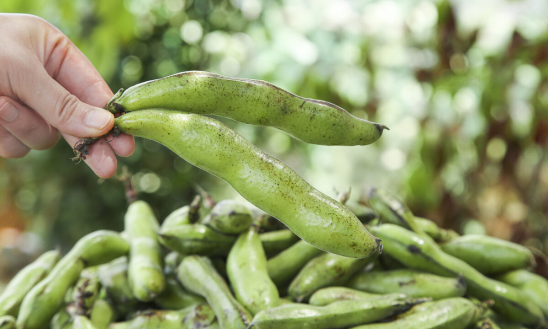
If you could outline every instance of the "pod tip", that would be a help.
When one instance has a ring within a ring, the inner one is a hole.
[[[387,126],[379,124],[376,123],[375,125],[380,135],[381,136],[383,132],[384,129],[389,130],[390,130]]]

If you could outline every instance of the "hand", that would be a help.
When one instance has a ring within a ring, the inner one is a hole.
[[[0,157],[19,158],[25,156],[31,149],[42,150],[53,147],[62,135],[72,147],[82,137],[95,137],[107,134],[114,125],[114,116],[102,108],[113,95],[110,89],[92,64],[67,37],[56,28],[44,20],[35,16],[14,14],[0,14],[0,85]],[[133,137],[126,135],[122,135],[109,143],[101,143],[104,138],[90,146],[90,154],[85,161],[98,176],[105,178],[111,177],[116,172],[117,164],[115,153],[121,156],[130,156],[135,148]]]

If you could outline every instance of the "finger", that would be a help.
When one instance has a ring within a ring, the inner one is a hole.
[[[74,95],[70,93],[51,77],[36,59],[35,64],[31,63],[21,70],[32,70],[32,72],[24,72],[19,75],[22,83],[25,88],[17,88],[23,91],[18,95],[21,100],[37,112],[48,122],[53,126],[62,132],[73,136],[84,137],[95,137],[105,135],[112,127],[114,123],[114,116],[109,112],[103,109],[92,106],[82,102]]]
[[[45,66],[47,71],[62,85],[70,92],[75,95],[83,102],[96,106],[104,106],[112,96],[112,92],[95,68],[89,61],[83,53],[71,43],[67,44],[69,51],[63,51],[62,47],[58,47],[52,51]],[[135,149],[134,137],[124,134],[111,141],[110,145],[116,154],[126,157],[132,155]],[[71,72],[80,72],[76,75]],[[63,59],[61,63],[58,63],[61,58]],[[112,135],[106,139],[112,139]]]
[[[37,113],[20,104],[11,98],[4,96],[0,96],[0,124],[14,136],[31,149],[44,150],[53,147],[58,141],[60,137],[59,131],[51,126]]]
[[[107,178],[111,177],[116,173],[117,165],[117,159],[112,149],[108,143],[104,143],[106,139],[102,137],[93,144],[89,146],[89,155],[86,156],[85,162],[94,172],[98,176],[102,178]],[[65,134],[62,135],[72,148],[80,139],[76,137]]]
[[[82,52],[61,32],[56,28],[50,25],[52,32],[47,35],[48,40],[44,44],[44,67],[48,73],[52,77],[69,92],[79,98],[82,102],[102,108],[113,95],[113,93],[94,66]]]
[[[8,131],[4,127],[0,126],[0,157],[7,158],[21,158],[25,156],[31,149],[25,145]]]
[[[112,135],[107,136],[106,139],[110,141],[109,144],[115,153],[120,156],[124,157],[128,157],[132,155],[135,149],[135,144],[133,136],[124,134],[122,134],[114,139]]]

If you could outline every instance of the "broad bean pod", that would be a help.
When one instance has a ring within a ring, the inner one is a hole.
[[[377,222],[386,222],[404,227],[418,234],[426,234],[435,240],[443,242],[451,240],[460,236],[454,231],[440,228],[437,224],[430,220],[423,218],[414,216],[405,203],[385,189],[375,187],[370,189],[368,193],[370,203],[379,216]]]
[[[492,319],[488,318],[487,318],[477,322],[471,329],[501,329]]]
[[[380,222],[386,222],[404,227],[409,230],[421,235],[425,234],[418,226],[415,221],[415,217],[411,211],[404,202],[403,202],[397,197],[383,188],[371,187],[368,192],[369,201],[373,209],[378,215]]]
[[[202,297],[190,292],[183,288],[175,278],[170,275],[166,277],[166,287],[162,293],[155,297],[153,301],[156,305],[162,309],[169,309],[176,310],[186,308],[193,305],[198,304],[203,304],[207,301]]]
[[[98,297],[101,288],[101,284],[97,272],[97,266],[84,269],[81,273],[80,277],[76,283],[72,292],[70,299],[71,302],[75,302],[78,309],[77,312],[82,314],[86,314],[92,307]]]
[[[399,299],[403,299],[409,297],[405,294],[401,293],[383,294],[385,295],[378,294],[374,294],[365,292],[358,290],[345,287],[327,287],[329,288],[324,288],[317,291],[310,297],[309,302],[310,305],[320,306],[324,306],[340,300],[361,300],[366,299],[377,298],[382,296],[388,298]]]
[[[219,232],[226,234],[239,234],[249,229],[252,223],[252,211],[244,204],[235,200],[227,200],[223,200],[218,203],[212,208],[210,213],[201,221],[201,223],[210,227]]]
[[[168,276],[172,274],[175,274],[178,266],[181,261],[184,257],[186,255],[183,255],[175,251],[173,251],[169,253],[164,257],[164,273],[167,277]]]
[[[199,217],[199,211],[200,203],[198,202],[195,204],[187,205],[175,210],[168,215],[163,221],[161,226],[161,230],[168,230],[171,228],[176,227],[187,224],[192,224],[198,221]]]
[[[16,329],[16,318],[10,315],[3,315],[5,316],[0,316],[0,329]]]
[[[93,325],[98,329],[106,329],[110,323],[112,323],[116,318],[116,313],[112,304],[108,301],[104,299],[99,299],[95,301],[95,302],[91,310],[89,318]]]
[[[428,219],[415,216],[415,222],[416,226],[428,235],[433,239],[438,242],[447,242],[459,237],[459,234],[452,230],[440,228],[436,223]]]
[[[299,241],[299,237],[296,236],[291,230],[287,229],[283,229],[259,234],[260,240],[266,255],[269,256],[275,255],[284,250],[290,247],[294,244]]]
[[[76,282],[85,266],[92,266],[108,262],[114,259],[127,254],[129,250],[129,245],[117,232],[101,230],[89,234],[80,239],[71,250],[71,251],[60,260],[50,272],[47,277],[38,283],[24,298],[17,320],[17,326],[21,329],[38,329],[43,327],[49,322],[60,306],[66,291],[71,286]]]
[[[50,328],[53,329],[72,329],[72,316],[68,313],[67,308],[64,304],[63,306],[59,308],[59,309],[52,318],[50,322]]]
[[[98,329],[90,320],[90,319],[83,315],[75,315],[73,321],[73,329]]]
[[[533,255],[529,249],[518,244],[508,241],[484,235],[471,234],[452,239],[451,241],[441,244],[442,250],[448,254],[460,259],[464,261],[485,275],[493,275],[519,269],[528,268],[535,266],[535,260]]]
[[[139,84],[124,91],[119,90],[104,108],[114,113],[127,112],[152,108],[171,109],[205,115],[216,115],[230,118],[237,121],[254,125],[275,127],[306,143],[326,145],[365,145],[373,143],[381,137],[383,131],[388,127],[355,117],[343,109],[331,103],[300,97],[279,88],[267,82],[256,80],[231,78],[207,72],[190,71]]]
[[[132,309],[137,303],[137,301],[133,295],[131,287],[130,287],[127,275],[128,263],[128,258],[124,256],[116,259],[108,263],[98,267],[98,276],[103,287],[106,291],[107,295],[112,301],[118,313],[125,315],[129,309]]]
[[[370,258],[358,259],[346,257],[329,253],[325,253],[310,260],[301,270],[291,283],[288,289],[288,293],[292,298],[298,302],[308,299],[313,293],[319,289],[330,286],[337,286],[344,285],[352,276],[365,267],[368,263],[374,260]]]
[[[280,288],[289,283],[302,268],[313,258],[323,253],[323,251],[310,244],[305,241],[301,240],[267,261],[267,267],[269,275],[275,284]]]
[[[47,275],[58,261],[60,257],[60,252],[56,250],[46,252],[38,258],[36,260],[19,271],[7,285],[0,295],[0,317],[6,315],[17,316],[21,303],[28,292],[41,280]]]
[[[437,300],[454,297],[461,297],[465,295],[466,289],[466,284],[463,278],[453,278],[443,277],[421,271],[409,269],[396,270],[379,272],[365,272],[359,273],[350,279],[346,286],[366,292],[378,294],[399,293],[405,294],[411,297],[428,297]]]
[[[163,144],[192,164],[215,175],[228,182],[246,199],[259,208],[283,222],[286,226],[303,239],[321,249],[348,257],[365,258],[379,250],[381,241],[370,234],[350,210],[338,202],[328,197],[312,187],[296,173],[280,161],[268,155],[247,141],[230,128],[215,120],[204,116],[157,109],[150,109],[127,113],[115,119],[115,123],[123,133],[154,140]]]
[[[233,246],[227,258],[227,274],[236,298],[253,316],[263,310],[275,307],[279,305],[279,293],[276,286],[269,277],[267,269],[267,261],[257,231],[252,227],[248,231],[241,234]]]
[[[474,303],[464,298],[450,298],[437,301],[429,302],[416,306],[407,312],[402,314],[394,321],[383,323],[363,325],[351,328],[352,329],[394,329],[398,328],[409,329],[464,329],[474,321],[477,309]]]
[[[113,323],[107,328],[112,329],[210,329],[219,328],[215,315],[211,307],[206,304],[198,304],[179,310],[151,310],[140,312],[129,321]]]
[[[261,233],[267,233],[272,231],[283,230],[287,227],[277,219],[270,215],[265,213],[257,208],[252,208],[253,218],[253,225],[258,227],[258,231]]]
[[[383,224],[370,229],[384,240],[384,251],[389,254],[408,267],[421,270],[443,276],[454,277],[462,275],[467,284],[467,294],[482,300],[494,300],[494,310],[509,319],[533,327],[546,325],[543,313],[536,304],[532,302],[528,296],[518,289],[506,284],[486,277],[465,262],[443,252],[429,236],[421,236],[403,228],[392,224]]]
[[[195,254],[207,256],[226,256],[236,240],[236,236],[223,234],[203,224],[186,224],[168,229],[162,229],[158,236],[160,243],[170,249],[183,254]]]
[[[191,255],[184,258],[178,269],[177,277],[186,289],[199,295],[205,297],[208,303],[213,309],[220,327],[224,329],[243,329],[247,328],[251,321],[252,317],[250,313],[234,298],[227,284],[210,263],[209,259],[195,255]]]
[[[251,328],[264,329],[318,329],[341,328],[367,323],[375,322],[405,311],[417,304],[424,302],[426,301],[422,299],[417,299],[407,298],[400,300],[393,300],[382,297],[363,300],[348,300],[338,301],[325,306],[315,306],[304,304],[285,304],[278,307],[266,310],[259,313],[254,317]]]
[[[158,228],[158,223],[152,210],[146,202],[142,201],[135,201],[129,205],[128,209],[125,216],[125,230],[129,236],[131,246],[130,250],[128,270],[128,280],[134,296],[141,301],[150,301],[164,290],[165,284],[165,279],[163,271],[163,260],[161,248],[157,240]]]
[[[363,205],[361,204],[346,204],[346,205],[357,217],[362,223],[367,223],[374,219],[378,217],[377,213],[371,208]]]
[[[533,302],[537,304],[541,309],[546,317],[548,316],[548,296],[547,291],[549,290],[547,279],[541,276],[526,270],[517,270],[493,277],[497,280],[518,288],[529,296]]]

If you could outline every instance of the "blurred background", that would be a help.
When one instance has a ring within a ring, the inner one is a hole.
[[[27,13],[43,17],[64,32],[89,58],[113,90],[182,71],[203,70],[234,77],[263,79],[301,96],[329,101],[348,110],[355,116],[387,125],[390,129],[374,145],[357,147],[332,147],[304,144],[275,129],[256,127],[221,119],[251,142],[288,164],[312,185],[333,198],[337,192],[351,188],[351,203],[359,201],[368,186],[384,187],[404,199],[416,216],[422,216],[461,233],[482,233],[524,244],[547,254],[548,147],[547,104],[547,0],[425,1],[281,0],[273,1],[251,0],[1,0],[0,12]],[[123,185],[115,179],[99,180],[85,164],[74,164],[71,146],[63,141],[48,151],[33,151],[25,158],[16,160],[0,159],[0,283],[45,250],[60,247],[66,252],[82,235],[98,229],[122,230],[126,204]],[[197,183],[216,199],[240,197],[227,183],[194,167],[155,142],[138,139],[136,152],[129,158],[119,158],[120,169],[125,164],[134,175],[132,180],[141,197],[153,206],[160,221],[173,210],[191,202]],[[547,276],[547,263],[539,256],[537,273]]]

